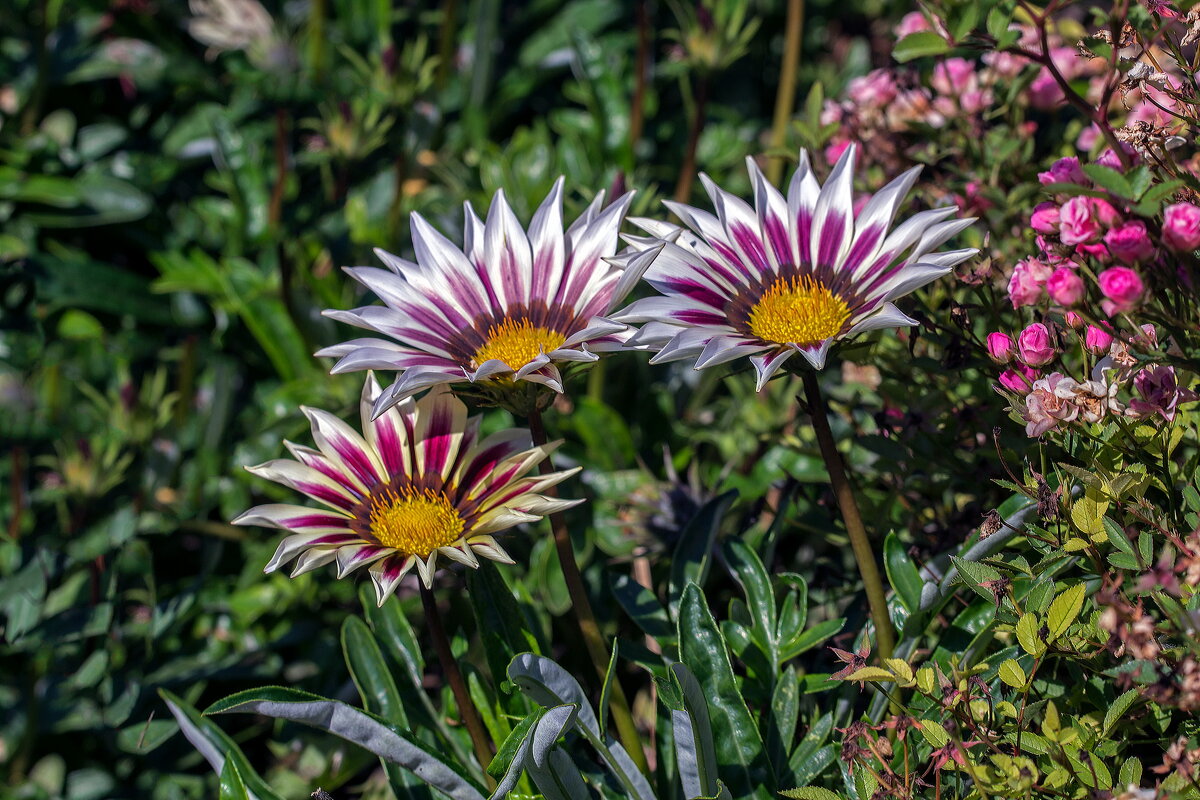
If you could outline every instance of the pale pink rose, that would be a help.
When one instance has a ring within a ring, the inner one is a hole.
[[[1032,438],[1039,437],[1055,427],[1061,422],[1070,422],[1078,416],[1078,409],[1071,399],[1077,387],[1077,382],[1056,372],[1034,382],[1032,389],[1025,399],[1026,434]]]
[[[1102,138],[1101,130],[1093,123],[1083,130],[1078,137],[1076,143],[1076,148],[1082,151],[1091,151]]]
[[[1060,226],[1060,215],[1059,206],[1055,203],[1047,201],[1036,206],[1031,216],[1031,227],[1040,234],[1057,234]]]
[[[1114,338],[1111,332],[1095,325],[1088,325],[1085,334],[1085,348],[1091,353],[1097,355],[1106,354],[1109,350]]]
[[[1007,363],[1012,360],[1015,350],[1014,343],[1012,337],[1005,333],[1001,332],[991,332],[986,338],[986,345],[989,356],[994,362],[1002,364]]]
[[[1110,203],[1103,199],[1095,198],[1091,198],[1093,213],[1101,225],[1105,228],[1110,228],[1118,224],[1122,221],[1122,217],[1119,211]]]
[[[1028,91],[1028,95],[1031,107],[1041,110],[1052,110],[1062,103],[1065,97],[1058,83],[1047,68],[1043,67],[1030,85]]]
[[[1033,323],[1025,328],[1019,335],[1017,341],[1018,354],[1022,362],[1028,366],[1035,367],[1042,366],[1054,360],[1056,352],[1049,329],[1043,323]]]
[[[1178,251],[1192,251],[1200,247],[1200,207],[1184,202],[1171,205],[1166,208],[1164,213],[1163,238],[1168,247]]]
[[[1042,185],[1056,183],[1070,183],[1087,186],[1091,184],[1083,171],[1077,157],[1065,157],[1055,162],[1048,171],[1038,173],[1039,180]]]
[[[1111,229],[1105,234],[1104,241],[1110,253],[1117,259],[1127,264],[1132,264],[1150,259],[1154,254],[1155,248],[1144,223],[1139,220],[1132,220]]]
[[[983,111],[991,106],[993,102],[993,93],[988,89],[972,89],[963,92],[959,98],[959,105],[962,110],[969,114],[976,114]]]
[[[876,69],[866,75],[852,79],[847,86],[847,96],[854,103],[861,106],[870,106],[877,107],[886,105],[896,99],[898,88],[893,73],[885,69]]]
[[[1014,309],[1024,306],[1035,305],[1042,297],[1045,281],[1053,270],[1045,264],[1037,259],[1029,258],[1018,262],[1015,266],[1008,285],[1009,296]]]
[[[989,52],[982,55],[982,60],[996,77],[1012,78],[1018,75],[1028,63],[1026,60],[1009,52]]]
[[[1106,299],[1102,304],[1106,314],[1122,313],[1134,308],[1144,293],[1144,285],[1137,272],[1127,267],[1118,266],[1107,269],[1099,274],[1098,281],[1100,288]]]
[[[1096,241],[1100,238],[1102,231],[1100,222],[1096,215],[1092,197],[1078,196],[1070,199],[1063,204],[1060,210],[1060,240],[1067,245],[1078,245]]]
[[[934,67],[930,80],[930,84],[935,91],[945,95],[958,95],[966,88],[973,83],[978,83],[975,79],[975,63],[962,58],[950,58],[938,62]]]
[[[1085,422],[1092,423],[1099,422],[1108,414],[1122,414],[1122,409],[1116,398],[1119,384],[1115,383],[1107,383],[1103,380],[1091,380],[1078,383],[1073,394],[1070,399],[1078,410],[1078,419]]]
[[[1059,268],[1047,279],[1046,286],[1047,293],[1052,301],[1063,307],[1071,307],[1080,303],[1086,295],[1086,288],[1083,281],[1074,269],[1065,266]]]

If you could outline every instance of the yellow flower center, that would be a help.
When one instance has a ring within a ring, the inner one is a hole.
[[[761,340],[782,344],[811,345],[828,339],[840,332],[850,313],[847,302],[808,276],[780,279],[764,293],[750,310],[748,321],[750,331]]]
[[[526,365],[543,352],[548,353],[560,347],[565,340],[565,336],[551,329],[534,325],[527,320],[506,320],[501,323],[490,327],[486,335],[487,342],[477,350],[473,358],[473,365],[477,368],[488,360],[495,359],[500,360],[515,371]]]
[[[398,493],[390,488],[372,498],[369,516],[369,531],[380,543],[406,553],[424,558],[438,548],[451,545],[461,536],[465,522],[444,495],[427,489],[421,492],[406,488]]]

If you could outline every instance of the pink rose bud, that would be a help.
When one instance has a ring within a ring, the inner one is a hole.
[[[1178,251],[1192,251],[1200,247],[1200,208],[1190,203],[1183,202],[1169,206],[1165,209],[1163,229],[1163,238],[1168,247]]]
[[[935,64],[929,84],[939,93],[945,95],[958,95],[974,76],[975,67],[974,63],[962,58],[950,58]]]
[[[986,338],[986,344],[989,356],[994,362],[1002,364],[1010,362],[1015,352],[1013,339],[1007,334],[1002,332],[992,332]]]
[[[1055,183],[1072,183],[1082,185],[1090,184],[1080,165],[1079,159],[1074,156],[1060,159],[1054,163],[1048,171],[1038,173],[1039,180],[1043,185]]]
[[[1098,280],[1101,291],[1109,302],[1103,304],[1107,314],[1111,314],[1127,311],[1133,308],[1142,296],[1144,289],[1144,285],[1138,273],[1128,267],[1111,267],[1099,274]]]
[[[1052,202],[1044,202],[1036,206],[1031,217],[1031,227],[1040,234],[1057,234],[1060,226],[1060,214],[1058,205]]]
[[[1092,197],[1078,196],[1067,200],[1060,209],[1060,240],[1067,245],[1079,245],[1099,240],[1101,233],[1101,225],[1096,216]]]
[[[1002,386],[1010,391],[1022,393],[1027,392],[1032,385],[1033,379],[1037,377],[1038,371],[1019,365],[1015,368],[1004,370],[999,377],[999,381]]]
[[[899,39],[914,33],[932,30],[932,27],[922,13],[918,11],[912,11],[905,15],[897,26],[895,32],[897,38]]]
[[[1018,346],[1019,356],[1022,362],[1031,367],[1042,366],[1051,362],[1056,354],[1049,331],[1043,323],[1033,323],[1022,331],[1018,337]]]
[[[1068,311],[1065,316],[1065,320],[1068,326],[1074,330],[1078,330],[1084,327],[1085,322],[1082,316],[1076,312],[1072,311]]]
[[[1113,340],[1113,335],[1108,331],[1095,325],[1088,325],[1085,334],[1084,341],[1085,347],[1091,354],[1100,355],[1108,353]]]
[[[1092,206],[1094,215],[1103,227],[1110,228],[1120,223],[1122,219],[1120,212],[1114,206],[1104,199],[1092,198]]]
[[[1104,263],[1111,262],[1111,255],[1105,245],[1100,242],[1093,242],[1095,243],[1083,244],[1076,246],[1076,254],[1085,257],[1089,257]]]
[[[1110,253],[1117,259],[1127,264],[1132,264],[1150,259],[1154,254],[1155,248],[1144,223],[1139,220],[1132,220],[1110,230],[1105,234],[1104,241]]]
[[[1096,163],[1113,169],[1122,173],[1125,168],[1115,150],[1109,148],[1104,151],[1096,161]],[[1131,165],[1137,166],[1140,161],[1140,156],[1134,148],[1128,144],[1122,143],[1122,148],[1130,158]]]
[[[1063,307],[1071,307],[1079,304],[1086,295],[1086,286],[1075,270],[1069,267],[1060,267],[1047,279],[1046,286],[1047,292],[1052,301]]]

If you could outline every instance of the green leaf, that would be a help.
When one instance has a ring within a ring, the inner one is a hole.
[[[704,584],[710,566],[711,556],[721,521],[737,496],[737,491],[728,491],[710,500],[701,507],[683,530],[675,548],[671,564],[670,591],[670,609],[673,615],[677,615],[679,601],[688,583]]]
[[[679,611],[678,634],[681,661],[694,673],[708,702],[719,764],[722,768],[722,778],[737,797],[770,797],[775,783],[756,722],[749,711],[738,687],[725,643],[715,620],[709,610],[702,590],[694,583],[689,583],[684,591]]]
[[[481,560],[478,569],[467,571],[467,594],[470,599],[484,653],[493,676],[503,676],[513,657],[522,652],[541,653],[541,647],[525,623],[525,616],[505,578],[491,561]],[[516,713],[523,713],[528,709],[523,707]]]
[[[245,756],[229,736],[222,731],[213,721],[207,719],[188,704],[166,689],[160,689],[159,694],[166,703],[185,737],[205,759],[218,775],[222,774],[226,761],[234,761],[241,781],[260,800],[282,800],[254,771]]]
[[[1052,603],[1047,613],[1048,642],[1053,642],[1066,631],[1078,616],[1082,608],[1086,592],[1086,586],[1081,583],[1068,589],[1056,597]]]
[[[884,544],[884,560],[888,579],[901,603],[910,614],[919,610],[922,582],[916,567],[908,556],[902,544],[893,530],[886,536]]]
[[[718,790],[718,765],[707,701],[698,681],[689,669],[682,662],[670,666],[671,676],[682,702],[682,709],[672,710],[672,732],[675,745],[677,767],[685,796],[692,797],[717,794]]]
[[[788,642],[781,644],[780,663],[787,661],[814,647],[840,632],[846,624],[846,618],[838,618],[824,621],[801,633]]]
[[[1136,786],[1140,785],[1143,770],[1143,766],[1138,758],[1131,756],[1124,761],[1119,770],[1118,781],[1118,785],[1125,786],[1133,785]]]
[[[219,800],[251,800],[233,759],[226,759],[219,776]]]
[[[1071,505],[1071,520],[1078,529],[1092,539],[1105,531],[1103,520],[1109,506],[1108,502],[1099,502],[1087,496],[1079,498]]]
[[[794,798],[798,800],[844,800],[844,796],[836,793],[824,788],[816,787],[802,787],[780,792],[783,797],[790,798]]]
[[[1119,197],[1131,199],[1135,198],[1135,191],[1126,178],[1122,173],[1110,167],[1098,164],[1085,164],[1082,168],[1085,173],[1095,184]]]
[[[401,765],[419,775],[426,784],[439,790],[455,800],[483,800],[483,795],[459,772],[410,741],[395,727],[371,714],[354,708],[344,703],[286,687],[267,687],[240,692],[218,701],[205,711],[205,715],[228,713],[256,713],[269,717],[302,723],[333,734],[393,763]]]
[[[1027,682],[1027,678],[1025,672],[1017,661],[1013,659],[1008,659],[999,666],[998,674],[1001,680],[1011,687],[1020,690],[1024,689]]]
[[[545,710],[539,707],[516,725],[505,740],[488,766],[486,772],[497,780],[498,785],[491,798],[502,797],[514,788],[520,776],[530,744],[530,735],[537,721],[545,714]]]
[[[929,31],[924,31],[910,34],[899,40],[893,49],[892,56],[899,64],[923,57],[941,55],[949,51],[949,44],[939,34]]]
[[[1046,643],[1042,640],[1039,632],[1040,628],[1040,622],[1035,614],[1025,612],[1019,619],[1016,628],[1018,641],[1024,651],[1037,658],[1046,652]]]
[[[619,654],[619,640],[614,639],[612,651],[602,686],[598,710],[598,722],[601,739],[607,738],[607,719],[612,687]]]
[[[1105,715],[1101,731],[1101,738],[1108,738],[1120,720],[1138,699],[1140,692],[1135,688],[1127,691],[1115,699]]]
[[[665,648],[675,648],[675,629],[666,610],[651,591],[627,575],[619,574],[611,579],[611,589],[619,605],[641,630]]]
[[[799,679],[794,666],[789,666],[776,683],[765,725],[765,735],[769,758],[781,783],[799,783],[791,775],[789,764],[789,748],[794,739],[799,716],[800,702]]]
[[[769,576],[758,555],[745,541],[739,538],[731,538],[725,544],[724,550],[727,564],[733,576],[745,593],[753,622],[754,640],[760,644],[768,660],[771,678],[777,670],[779,661],[778,653],[776,609],[773,589]]]

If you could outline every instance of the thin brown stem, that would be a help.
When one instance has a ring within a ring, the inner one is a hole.
[[[478,712],[474,705],[451,649],[433,592],[422,583],[420,591],[429,630],[444,676],[449,684],[472,741],[476,757],[482,769],[486,770],[492,759],[493,749]],[[495,788],[495,781],[485,772],[489,790]]]
[[[595,667],[600,683],[605,679],[610,654],[592,610],[575,556],[565,518],[561,511],[549,515],[555,545],[576,618],[586,647],[589,659]],[[619,680],[612,681],[609,708],[621,742],[643,774],[649,771],[647,761],[625,694]],[[527,416],[533,444],[539,447],[544,446],[548,441],[540,410],[535,405]],[[554,470],[550,459],[546,458],[539,466],[544,475]],[[544,493],[554,497],[556,489],[550,486]]]
[[[809,370],[803,373],[806,394],[810,409],[813,427],[850,540],[852,548],[866,591],[871,615],[876,629],[877,651],[882,659],[891,658],[896,640],[888,611],[885,591],[874,553],[832,433],[816,373]]]
[[[637,39],[637,47],[635,60],[634,89],[631,104],[629,137],[630,145],[631,167],[636,161],[636,150],[644,129],[645,100],[648,65],[650,53],[650,28],[649,15],[647,7],[649,0],[639,0],[636,9]]]
[[[780,67],[780,76],[776,99],[771,139],[771,147],[776,150],[782,149],[786,143],[787,126],[792,114],[796,90],[796,76],[800,54],[804,21],[804,0],[788,0],[788,5],[784,54]],[[784,161],[782,157],[776,156],[771,159],[768,165],[767,176],[772,185],[777,185],[782,177]]]
[[[676,202],[685,203],[689,200],[696,170],[696,153],[699,139],[704,127],[710,76],[702,74],[698,77],[695,92],[693,113],[684,157],[673,196]]]
[[[11,463],[10,482],[10,492],[12,507],[12,513],[8,526],[8,536],[11,541],[16,542],[21,532],[22,518],[25,506],[25,448],[20,445],[15,445],[10,452]]]

